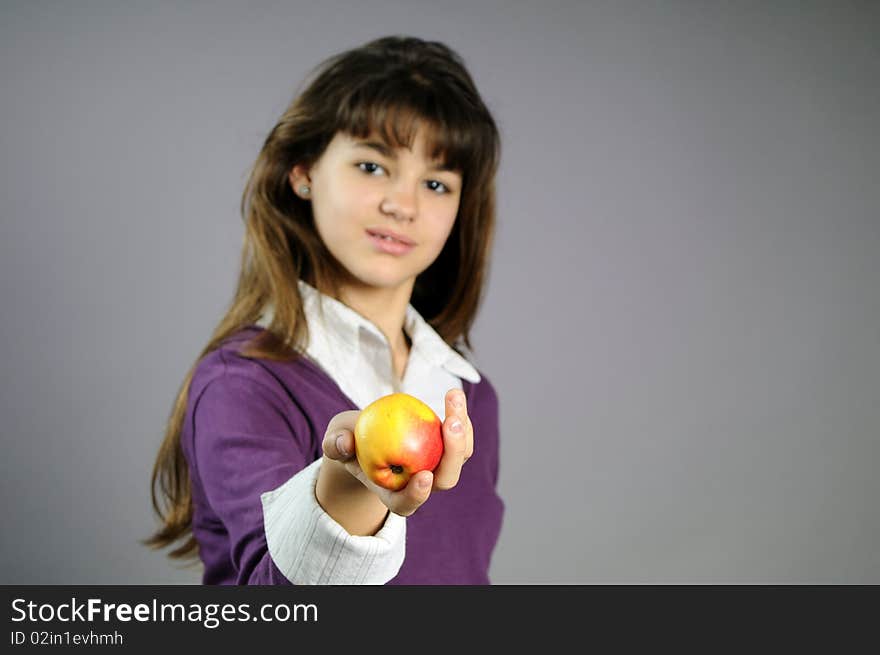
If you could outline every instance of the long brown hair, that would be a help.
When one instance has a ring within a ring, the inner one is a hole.
[[[184,379],[173,405],[151,477],[152,505],[162,524],[143,544],[159,549],[187,539],[167,554],[173,558],[196,557],[197,544],[191,530],[193,513],[189,471],[180,443],[192,376],[200,360],[233,334],[256,321],[267,303],[275,310],[270,326],[252,339],[241,352],[242,356],[280,361],[294,360],[307,340],[307,327],[297,283],[299,278],[337,299],[346,272],[326,248],[315,229],[310,204],[294,194],[287,176],[295,164],[314,164],[338,131],[360,138],[376,132],[392,147],[410,147],[420,124],[426,126],[429,155],[462,172],[463,181],[458,214],[446,243],[438,257],[415,281],[411,304],[452,348],[461,343],[471,350],[469,333],[483,296],[495,230],[495,178],[500,158],[500,138],[495,124],[460,56],[443,43],[404,36],[388,36],[330,57],[311,71],[306,88],[294,99],[265,140],[245,186],[240,207],[245,226],[239,280],[231,305]]]

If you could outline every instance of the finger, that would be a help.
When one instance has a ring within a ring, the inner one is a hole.
[[[328,458],[341,461],[345,461],[354,458],[354,426],[360,413],[357,409],[338,413],[330,420],[322,442],[323,452]]]
[[[466,397],[463,391],[454,387],[448,391],[445,396],[446,406],[446,414],[447,416],[452,413],[459,413],[466,410]]]
[[[351,460],[354,456],[354,439],[353,435],[350,431],[340,429],[327,434],[322,444],[324,454],[330,459],[342,461]]]
[[[466,444],[466,436],[464,423],[454,414],[447,417],[442,426],[444,445],[444,451],[440,461],[434,472],[434,487],[443,490],[449,489],[457,485],[464,459]]]
[[[466,461],[472,456],[474,447],[473,440],[473,427],[467,412],[467,402],[466,395],[462,390],[456,389],[452,389],[446,393],[446,417],[455,414],[462,422],[465,429],[465,446],[464,461]]]
[[[345,463],[346,469],[366,487],[379,497],[382,502],[393,512],[402,516],[408,516],[415,512],[430,496],[434,477],[430,471],[421,471],[412,476],[405,487],[397,491],[392,491],[374,483],[357,464],[354,460]]]
[[[464,459],[465,463],[473,456],[474,448],[474,434],[472,422],[468,416],[465,423],[465,431],[466,437]]]
[[[430,496],[434,479],[434,475],[429,471],[421,471],[412,476],[404,488],[396,492],[392,492],[385,490],[388,495],[388,500],[386,504],[392,512],[402,516],[408,516],[414,513]]]

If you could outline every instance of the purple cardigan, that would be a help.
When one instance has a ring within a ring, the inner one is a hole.
[[[275,565],[267,548],[260,495],[276,488],[321,456],[321,441],[330,418],[341,411],[359,409],[326,373],[305,356],[286,363],[242,358],[237,350],[263,328],[253,326],[236,333],[198,363],[191,383],[181,443],[189,468],[194,509],[193,530],[204,567],[203,584],[291,584]],[[424,505],[407,519],[405,562],[389,584],[489,584],[488,568],[501,528],[504,504],[496,492],[499,462],[499,427],[498,398],[490,381],[480,372],[482,380],[475,384],[462,380],[474,429],[474,454],[464,466],[457,487],[447,491],[435,491]]]

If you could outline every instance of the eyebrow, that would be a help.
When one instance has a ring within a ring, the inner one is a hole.
[[[356,147],[371,149],[390,159],[396,160],[396,155],[393,150],[383,143],[375,141],[358,141],[354,143]],[[451,165],[436,163],[429,169],[433,171],[444,171],[457,173],[459,171]]]

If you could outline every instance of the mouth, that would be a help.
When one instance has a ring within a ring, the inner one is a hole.
[[[378,232],[367,230],[366,234],[374,249],[378,252],[394,255],[404,255],[413,249],[415,244],[408,240],[406,242],[386,234]]]
[[[367,229],[367,234],[373,237],[389,243],[396,243],[411,247],[416,245],[411,239],[387,229],[383,228],[379,229]]]

